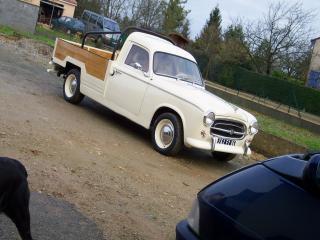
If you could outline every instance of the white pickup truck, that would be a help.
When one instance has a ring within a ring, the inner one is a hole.
[[[172,40],[162,35],[147,30],[136,28],[130,28],[122,34],[113,52],[84,45],[85,35],[82,45],[62,39],[56,39],[52,62],[55,71],[65,79],[63,90],[65,100],[74,104],[79,104],[85,95],[115,112],[120,114],[151,131],[153,147],[159,152],[166,155],[173,155],[177,153],[185,146],[210,151],[215,159],[228,161],[238,154],[250,155],[251,151],[249,146],[258,130],[257,120],[253,115],[229,103],[205,90],[205,85],[198,68],[197,63],[193,56],[184,50],[176,46]]]

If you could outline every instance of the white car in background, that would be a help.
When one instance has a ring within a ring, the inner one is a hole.
[[[130,28],[121,35],[117,49],[111,52],[87,46],[64,40],[57,39],[53,55],[53,63],[58,74],[64,76],[64,96],[67,101],[75,104],[80,102],[84,96],[88,96],[108,108],[120,114],[151,131],[153,147],[159,152],[166,155],[173,155],[178,153],[183,147],[194,148],[210,151],[217,160],[229,160],[239,154],[249,155],[251,152],[249,146],[258,130],[257,120],[253,115],[229,103],[205,90],[205,85],[198,68],[196,60],[190,53],[176,46],[169,38],[147,30],[135,28]]]

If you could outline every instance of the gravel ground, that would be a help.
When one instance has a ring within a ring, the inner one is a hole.
[[[32,193],[31,198],[30,210],[32,223],[31,223],[33,238],[39,240],[104,240],[102,231],[98,229],[95,223],[85,217],[75,209],[73,205],[69,203],[46,195],[47,194]],[[6,240],[19,239],[17,230],[12,222],[6,216],[0,215],[0,240]]]
[[[149,133],[140,127],[87,98],[78,107],[63,101],[62,90],[62,81],[53,75],[46,74],[46,64],[50,58],[50,47],[27,40],[10,40],[0,37],[0,155],[20,159],[28,169],[31,191],[45,194],[72,203],[86,217],[94,221],[107,239],[174,239],[175,224],[187,216],[197,192],[209,183],[230,172],[265,157],[254,153],[250,159],[239,158],[227,163],[215,162],[209,154],[193,150],[185,150],[175,158],[165,157],[152,150]],[[49,221],[39,221],[38,216],[44,213],[35,212],[33,216],[34,230],[41,235],[41,229],[50,228]],[[52,225],[56,231],[60,231],[58,225]],[[48,219],[56,216],[50,213]],[[34,211],[43,211],[43,209],[34,209]],[[69,234],[66,228],[65,236]]]

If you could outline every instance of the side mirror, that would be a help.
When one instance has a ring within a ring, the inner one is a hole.
[[[136,62],[133,64],[133,66],[134,68],[140,70],[142,70],[142,65],[140,63]]]
[[[310,158],[304,169],[303,174],[303,178],[307,185],[318,192],[320,192],[320,154],[316,154],[311,157]]]
[[[143,75],[146,77],[150,77],[150,76],[147,72],[143,71],[142,66],[140,63],[136,62],[133,64],[133,67],[138,70],[142,71]]]

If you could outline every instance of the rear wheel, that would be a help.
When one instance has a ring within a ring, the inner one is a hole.
[[[174,155],[178,153],[182,149],[183,143],[183,130],[181,121],[179,117],[172,113],[163,113],[157,117],[153,124],[152,129],[152,140],[153,146],[155,150],[162,154],[167,155]]]
[[[77,104],[81,102],[84,97],[84,96],[80,91],[80,71],[76,69],[71,69],[67,74],[64,83],[63,91],[64,97],[65,100],[73,104]]]
[[[236,156],[236,154],[227,153],[223,152],[212,152],[212,157],[216,160],[223,162],[226,162],[231,160],[235,158]]]

